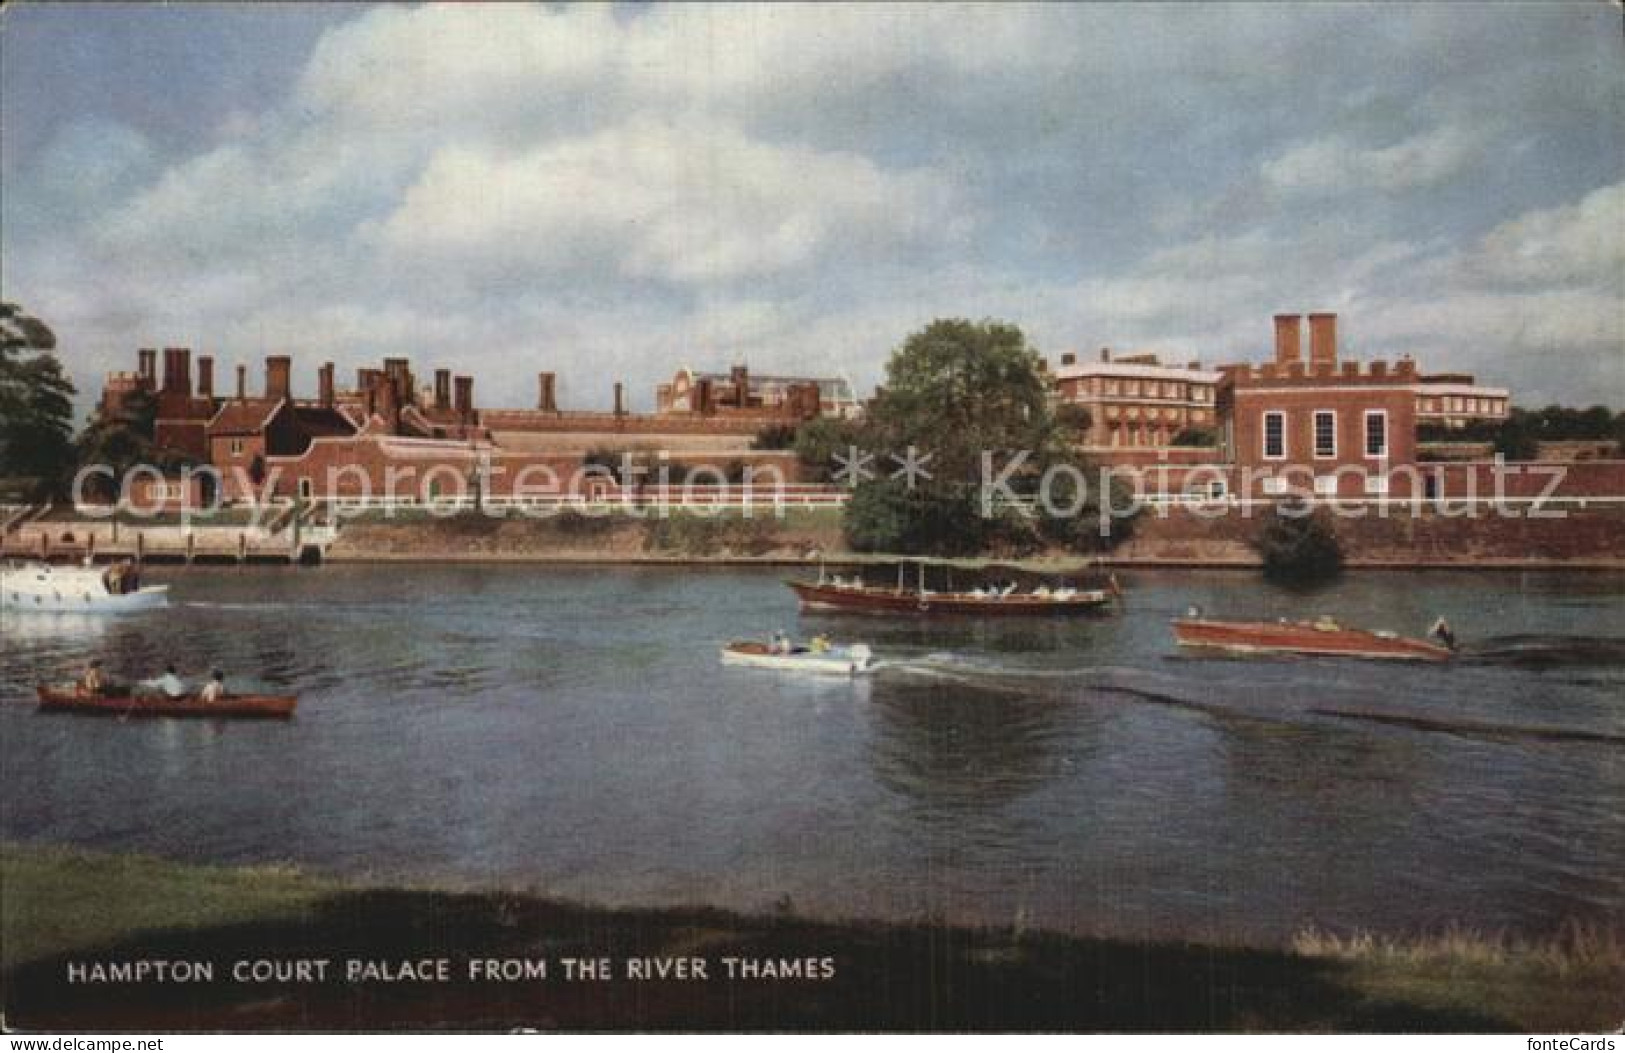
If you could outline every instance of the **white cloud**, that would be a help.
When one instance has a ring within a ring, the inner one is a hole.
[[[1494,281],[1518,284],[1590,284],[1625,295],[1625,181],[1595,190],[1576,203],[1532,212],[1498,225],[1486,235],[1468,261],[1468,267]]]
[[[1384,147],[1362,147],[1348,135],[1334,135],[1303,143],[1264,163],[1260,172],[1267,183],[1279,190],[1325,194],[1367,190],[1394,192],[1438,186],[1452,179],[1481,158],[1481,134],[1449,124]]]
[[[726,126],[691,121],[677,126],[641,118],[581,139],[566,139],[514,157],[464,147],[439,151],[379,231],[382,243],[392,252],[429,255],[471,266],[524,264],[551,270],[586,269],[605,259],[624,277],[686,283],[717,282],[780,272],[812,263],[837,251],[861,259],[922,239],[952,238],[965,227],[950,184],[930,172],[885,172],[865,158],[757,142]]]

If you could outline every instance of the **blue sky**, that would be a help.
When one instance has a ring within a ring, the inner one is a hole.
[[[1040,350],[1154,349],[1211,363],[1267,357],[1274,311],[1338,310],[1345,347],[1362,356],[1416,355],[1426,370],[1472,370],[1527,403],[1625,401],[1625,36],[1614,4],[1484,5],[606,6],[8,6],[0,15],[0,257],[3,293],[51,322],[82,391],[92,393],[106,368],[130,368],[136,346],[188,345],[230,366],[282,349],[297,355],[296,388],[312,391],[317,362],[334,358],[344,371],[388,353],[473,371],[482,404],[528,405],[538,369],[556,370],[564,405],[602,407],[621,378],[641,406],[678,365],[844,373],[867,389],[904,335],[936,316],[998,317],[1020,323]]]

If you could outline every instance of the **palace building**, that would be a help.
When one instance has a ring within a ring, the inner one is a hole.
[[[1114,356],[1110,348],[1102,348],[1097,359],[1080,363],[1074,353],[1061,354],[1059,367],[1052,372],[1057,398],[1088,410],[1090,422],[1083,445],[1097,449],[1164,448],[1183,438],[1190,445],[1209,445],[1202,434],[1213,435],[1217,426],[1215,403],[1219,372],[1202,369],[1199,361],[1183,365],[1163,364],[1154,352]]]

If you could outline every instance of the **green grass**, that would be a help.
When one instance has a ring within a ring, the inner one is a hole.
[[[1616,930],[1575,927],[1544,939],[1511,939],[1458,930],[1412,939],[1303,933],[1287,949],[1082,938],[1041,932],[918,924],[832,923],[798,917],[787,899],[769,915],[745,916],[702,907],[610,910],[552,900],[532,892],[369,888],[277,867],[231,868],[36,846],[0,845],[0,942],[4,947],[4,1012],[13,1025],[38,1029],[211,1029],[549,1026],[553,1028],[851,1030],[1320,1031],[1586,1032],[1616,1028],[1625,1013],[1625,942]],[[65,962],[154,958],[228,963],[243,957],[408,957],[605,956],[618,960],[637,955],[831,957],[837,973],[828,983],[634,983],[510,985],[259,986],[220,981],[207,985],[75,985],[65,982]]]
[[[6,969],[27,961],[108,944],[146,930],[194,929],[297,916],[337,886],[284,867],[238,868],[184,865],[140,855],[113,855],[60,848],[0,845],[0,962]]]

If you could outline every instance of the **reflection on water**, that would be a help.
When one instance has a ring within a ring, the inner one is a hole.
[[[1625,914],[1625,702],[1625,579],[1601,574],[1359,574],[1315,593],[1281,593],[1242,573],[1137,573],[1121,614],[1081,619],[925,620],[798,615],[777,574],[730,570],[322,567],[172,571],[174,607],[117,619],[0,615],[0,756],[5,772],[2,836],[229,862],[286,860],[347,873],[473,883],[534,884],[565,896],[624,903],[706,902],[757,910],[788,896],[802,910],[839,915],[944,917],[1090,931],[1279,938],[1306,923],[1409,931],[1449,923],[1544,931],[1569,918],[1619,922]],[[1176,653],[1167,622],[1192,603],[1221,616],[1306,618],[1327,611],[1353,623],[1417,634],[1441,613],[1457,627],[1468,652],[1452,665],[1415,667],[1318,660],[1204,660]],[[194,676],[220,664],[233,685],[300,692],[300,716],[288,725],[109,721],[36,714],[28,704],[35,681],[71,678],[91,653],[121,676],[144,675],[173,660]],[[780,629],[870,641],[885,664],[858,682],[720,667],[721,642]]]

